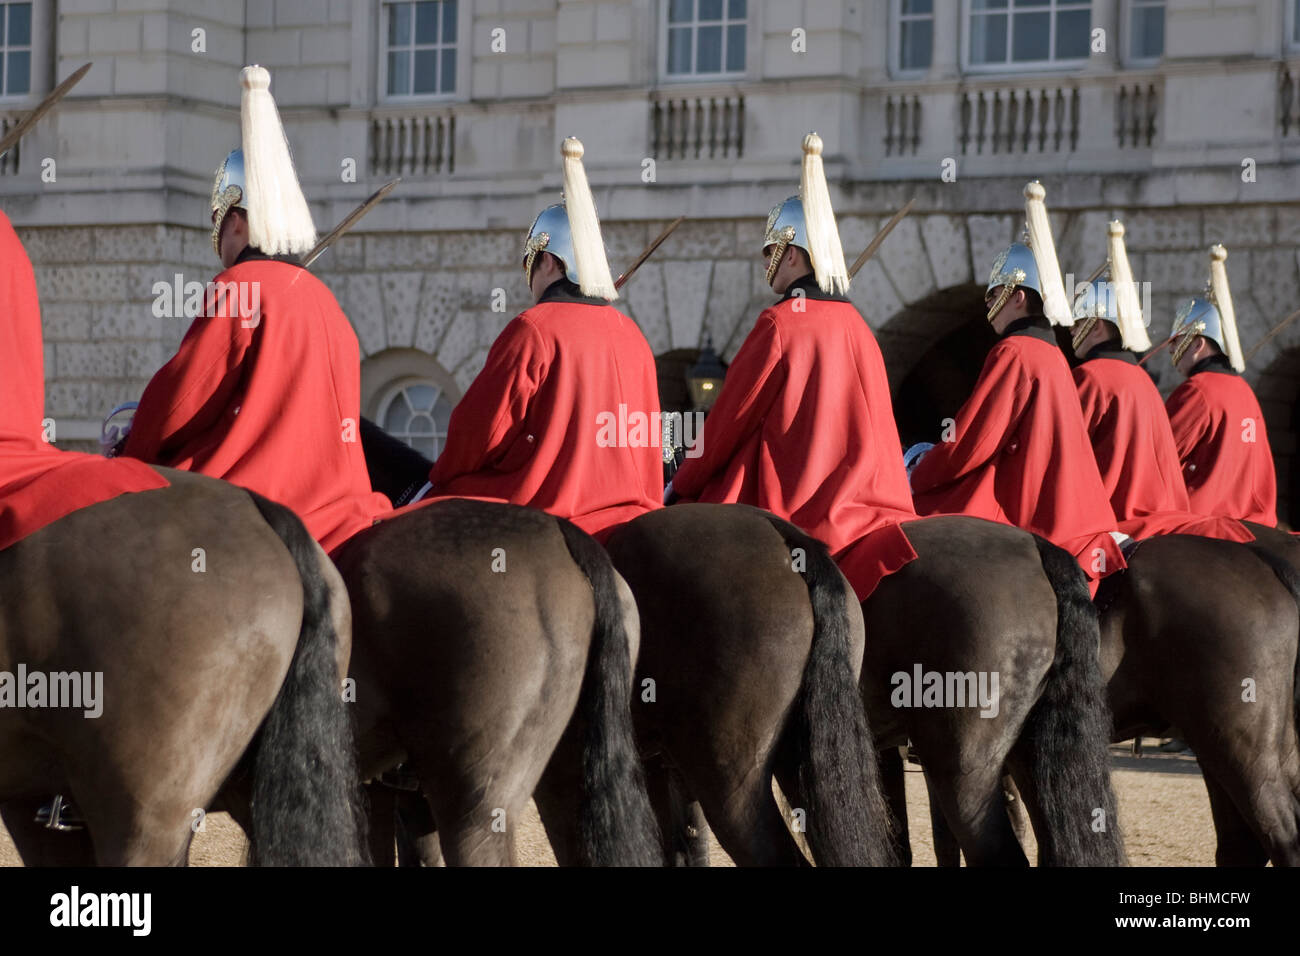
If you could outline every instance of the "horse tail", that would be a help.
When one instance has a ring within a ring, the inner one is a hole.
[[[582,753],[582,789],[580,801],[580,835],[584,860],[595,866],[662,866],[663,858],[658,825],[649,800],[642,766],[635,741],[631,711],[633,665],[615,568],[601,545],[566,519],[556,519],[571,556],[592,586],[595,610],[592,641],[578,703],[583,730]]]
[[[1262,561],[1269,566],[1275,575],[1288,590],[1297,604],[1298,611],[1300,611],[1300,575],[1293,564],[1257,542],[1250,542],[1245,545]],[[1298,731],[1300,731],[1300,646],[1298,646],[1293,676],[1293,704],[1294,716]]]
[[[845,580],[824,545],[778,517],[767,516],[792,554],[799,549],[805,557],[804,579],[809,595],[814,625],[811,647],[792,717],[798,757],[797,776],[802,799],[809,802],[806,835],[816,863],[821,866],[883,866],[895,863],[888,823],[889,815],[880,785],[878,764],[850,649],[849,601],[855,599],[845,586]]]
[[[1027,749],[1027,767],[1048,832],[1038,835],[1043,862],[1049,865],[1121,865],[1124,861],[1124,849],[1118,825],[1116,798],[1111,784],[1109,751],[1112,721],[1098,659],[1100,640],[1097,611],[1090,598],[1086,577],[1072,555],[1035,534],[1043,568],[1057,598],[1058,620],[1054,659],[1047,674],[1042,693],[1028,714],[1020,739]]]
[[[254,760],[251,810],[253,855],[258,865],[334,866],[366,864],[359,783],[351,727],[341,695],[336,658],[337,637],[330,611],[330,588],[319,566],[319,549],[297,516],[289,509],[249,491],[255,505],[291,553],[302,581],[304,603],[301,630],[285,680],[260,730]]]

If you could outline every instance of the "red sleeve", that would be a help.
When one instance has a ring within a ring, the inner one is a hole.
[[[913,494],[927,493],[957,481],[988,463],[1001,449],[1018,424],[1026,406],[1029,392],[1028,383],[1013,349],[995,347],[989,356],[973,393],[957,414],[951,441],[940,440],[924,457],[911,476]]]
[[[1075,368],[1074,374],[1085,425],[1089,436],[1095,439],[1097,430],[1106,411],[1102,391],[1092,377],[1083,373],[1082,368]]]
[[[674,491],[683,499],[693,498],[702,492],[714,475],[726,469],[734,453],[761,424],[787,379],[780,336],[774,317],[765,311],[745,340],[727,371],[722,389],[709,414],[705,429],[700,437],[701,456],[685,460],[672,479]]]
[[[510,322],[494,342],[483,368],[451,415],[446,443],[430,473],[430,480],[435,490],[458,477],[490,468],[502,459],[523,430],[530,401],[546,377],[551,358],[545,341],[532,323],[519,316]]]
[[[1194,385],[1186,382],[1171,394],[1166,405],[1180,461],[1185,464],[1205,436],[1210,426],[1209,410],[1203,397]]]
[[[176,354],[154,376],[145,390],[133,419],[123,454],[151,463],[167,465],[169,449],[186,444],[218,422],[235,393],[243,373],[242,362],[251,342],[254,328],[246,328],[240,318],[201,316],[190,326]]]

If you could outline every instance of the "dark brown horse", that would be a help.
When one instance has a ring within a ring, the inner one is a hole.
[[[102,676],[101,715],[86,717],[84,708],[0,708],[0,813],[24,861],[30,864],[184,865],[193,833],[219,793],[250,831],[259,863],[327,865],[363,862],[353,745],[339,682],[349,654],[349,610],[339,574],[289,510],[223,482],[160,468],[172,484],[166,488],[124,495],[72,513],[0,553],[0,670]],[[70,796],[86,820],[86,831],[63,834],[32,823],[35,811],[53,792]]]
[[[530,796],[535,799],[559,862],[619,865],[660,864],[659,842],[634,741],[630,710],[632,667],[637,654],[638,621],[632,596],[597,543],[569,522],[535,510],[480,501],[452,500],[429,504],[365,530],[335,556],[353,601],[357,728],[363,776],[371,778],[401,762],[418,781],[432,811],[419,840],[426,861],[441,853],[450,865],[513,864],[515,828]],[[362,434],[373,484],[392,498],[428,474],[430,462],[366,423]],[[393,831],[377,826],[372,843],[377,860],[392,861]]]
[[[889,860],[874,767],[864,767],[865,727],[843,699],[844,676],[858,673],[858,610],[841,575],[811,558],[825,551],[787,523],[742,506],[681,505],[633,521],[609,541],[611,556],[637,596],[642,616],[642,651],[637,680],[655,680],[655,702],[637,702],[636,714],[656,762],[671,772],[652,774],[651,791],[665,829],[688,852],[699,826],[671,808],[697,798],[727,852],[744,864],[803,862],[770,793],[772,774],[806,817],[809,842],[817,863]],[[876,747],[887,752],[910,738],[927,759],[941,806],[971,860],[978,864],[1027,864],[1002,804],[1001,767],[1012,764],[1039,826],[1041,861],[1051,864],[1106,865],[1124,860],[1106,751],[1110,721],[1096,660],[1097,622],[1083,574],[1069,554],[1027,533],[971,517],[921,519],[906,526],[919,558],[884,581],[862,608],[866,638],[860,685]],[[996,715],[971,706],[895,707],[896,675],[912,676],[918,666],[928,673],[999,676]],[[801,788],[800,766],[813,767],[828,765],[821,778],[837,781],[840,796],[818,802],[815,785]],[[808,555],[813,572],[794,582],[790,555],[795,548]],[[896,824],[905,827],[900,775],[888,793]],[[687,791],[672,799],[675,780]]]
[[[1294,593],[1284,585],[1289,566],[1277,562],[1269,549],[1290,547],[1289,536],[1252,527],[1261,541],[1247,545],[1177,534],[1143,541],[1130,556],[1128,570],[1105,579],[1097,597],[1101,626],[1100,661],[1114,718],[1113,740],[1162,735],[1175,728],[1196,753],[1209,793],[1218,841],[1216,860],[1221,865],[1263,864],[1294,865],[1300,860],[1300,765],[1294,715],[1294,681],[1300,625]],[[941,819],[935,819],[935,849],[941,865],[958,865],[958,845]]]

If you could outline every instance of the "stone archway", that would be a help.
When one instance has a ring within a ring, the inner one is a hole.
[[[967,283],[932,293],[921,300],[901,309],[876,333],[885,360],[900,437],[905,445],[936,439],[941,420],[954,414],[970,393],[988,352],[997,339],[985,317],[982,285]]]

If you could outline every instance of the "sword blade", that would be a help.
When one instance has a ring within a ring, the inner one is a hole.
[[[857,273],[874,254],[887,237],[903,218],[909,213],[915,202],[915,198],[908,201],[880,230],[865,249],[854,262],[848,273],[850,278],[854,277]]]
[[[616,289],[620,289],[635,272],[680,225],[685,220],[685,216],[680,216],[668,225],[646,248],[631,265],[614,283]]]
[[[61,83],[21,121],[0,140],[0,157],[14,146],[28,130],[56,105],[84,76],[93,64],[88,62],[69,76]]]
[[[377,190],[346,217],[311,250],[303,260],[303,266],[308,267],[331,245],[354,226],[358,221],[389,194],[401,181],[400,177],[387,183]]]

